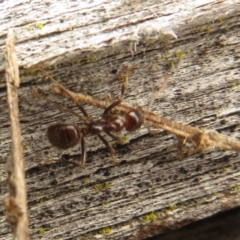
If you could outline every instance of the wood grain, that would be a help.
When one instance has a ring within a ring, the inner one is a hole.
[[[64,98],[55,95],[50,91],[51,83],[36,67],[40,62],[50,74],[68,89],[106,100],[109,93],[116,100],[120,94],[120,79],[126,73],[126,69],[133,69],[128,76],[128,88],[123,101],[134,106],[147,107],[152,95],[163,83],[162,77],[166,72],[169,76],[169,81],[165,89],[153,103],[151,110],[160,116],[204,129],[215,130],[221,133],[239,139],[239,80],[240,76],[239,67],[239,20],[240,10],[238,1],[216,1],[111,1],[73,2],[65,3],[54,1],[6,1],[1,3],[2,14],[0,18],[0,48],[4,50],[7,31],[9,27],[14,27],[17,39],[16,48],[20,68],[21,82],[19,94],[20,119],[26,165],[26,175],[31,239],[142,239],[174,229],[224,210],[239,206],[239,170],[240,160],[237,152],[213,150],[180,159],[176,158],[178,149],[176,137],[166,132],[162,131],[155,135],[148,134],[147,126],[132,134],[127,134],[129,142],[124,145],[113,144],[120,163],[116,166],[112,161],[106,148],[93,135],[87,138],[88,155],[85,169],[80,169],[68,164],[57,161],[63,156],[77,162],[80,158],[80,147],[63,152],[51,147],[46,138],[46,130],[49,125],[58,122],[80,123],[77,118],[32,94],[31,87],[39,89],[51,98],[77,111],[73,103]],[[6,99],[6,89],[3,75],[0,75],[0,150],[1,202],[8,194],[6,184],[7,174],[5,164],[10,148],[10,127]],[[0,234],[3,239],[11,239],[10,226],[5,222],[4,207],[0,204]],[[87,105],[86,110],[92,117],[99,118],[103,110]],[[0,51],[0,69],[3,73],[5,67],[3,51]],[[48,161],[43,167],[39,164]]]

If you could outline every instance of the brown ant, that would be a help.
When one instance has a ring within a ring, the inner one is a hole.
[[[80,116],[80,117],[85,125],[85,127],[80,127],[74,124],[59,123],[48,127],[47,132],[47,136],[50,143],[54,146],[60,149],[67,149],[76,146],[80,141],[81,145],[81,159],[78,165],[83,168],[86,160],[86,150],[85,137],[88,135],[96,135],[105,145],[109,151],[114,162],[116,163],[119,161],[114,157],[115,151],[108,142],[101,134],[103,132],[105,133],[113,139],[119,141],[121,141],[119,137],[114,135],[113,133],[118,133],[125,129],[126,131],[131,132],[135,131],[141,127],[143,123],[143,113],[140,107],[131,110],[124,115],[120,114],[111,114],[111,110],[122,102],[126,86],[125,82],[123,80],[121,91],[121,95],[119,99],[108,106],[104,111],[101,118],[98,120],[94,120],[90,117],[88,115],[84,108],[75,101],[75,103],[85,117]],[[63,88],[62,90],[62,94],[69,95]],[[35,94],[40,95],[40,94],[35,91]],[[43,71],[47,73],[42,69],[39,70]],[[43,97],[47,100],[47,98]]]

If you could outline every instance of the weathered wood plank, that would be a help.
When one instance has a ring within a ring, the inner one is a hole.
[[[239,206],[239,170],[240,160],[237,153],[229,151],[208,151],[180,160],[176,158],[177,150],[177,138],[165,132],[151,136],[145,126],[134,134],[128,134],[129,143],[115,147],[120,164],[116,165],[112,162],[106,149],[95,137],[87,137],[88,155],[85,169],[80,169],[70,165],[56,162],[40,167],[40,162],[48,160],[59,159],[64,153],[77,162],[80,157],[80,148],[75,148],[66,152],[61,152],[50,146],[45,135],[47,126],[53,123],[66,121],[76,123],[78,119],[37,98],[31,93],[30,88],[34,87],[42,90],[52,98],[70,106],[74,105],[65,99],[53,95],[49,90],[50,82],[39,72],[22,69],[42,62],[52,66],[46,69],[67,88],[103,99],[110,93],[115,100],[120,94],[120,83],[118,79],[129,68],[134,68],[129,75],[129,83],[124,101],[132,105],[147,107],[152,93],[162,84],[163,73],[169,73],[169,81],[165,89],[153,104],[152,109],[155,113],[166,118],[199,127],[214,130],[239,139],[239,55],[239,18],[240,10],[238,1],[165,1],[160,3],[156,1],[97,1],[89,3],[33,1],[29,3],[22,1],[13,3],[5,1],[1,3],[0,32],[0,49],[0,70],[4,70],[4,53],[6,33],[9,27],[14,27],[17,38],[16,47],[21,73],[22,84],[19,93],[20,114],[26,167],[31,239],[54,239],[67,238],[92,239],[140,239],[173,229],[223,210]],[[5,161],[9,153],[10,143],[8,112],[6,102],[6,89],[0,75],[0,140],[1,202],[7,195]],[[0,205],[1,213],[0,234],[3,239],[11,239],[9,226],[4,220],[3,206]],[[101,116],[102,110],[86,105],[87,112],[94,117]]]

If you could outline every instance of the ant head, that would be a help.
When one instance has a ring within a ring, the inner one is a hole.
[[[125,127],[127,131],[132,132],[140,128],[143,123],[144,118],[143,115],[142,109],[139,107],[136,109],[132,110],[127,113],[125,118],[126,120],[126,127]]]

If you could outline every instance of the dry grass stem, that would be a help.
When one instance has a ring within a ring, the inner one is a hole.
[[[154,113],[143,108],[144,124],[150,127],[154,127],[160,129],[162,129],[170,133],[175,135],[179,138],[185,141],[190,143],[194,146],[193,150],[189,152],[190,154],[209,149],[216,149],[214,148],[225,150],[234,150],[240,152],[240,141],[218,133],[213,131],[204,130],[177,122],[169,120],[165,118],[158,116]],[[65,88],[60,84],[55,82],[55,83],[52,89],[54,93],[59,94],[65,97],[69,98],[75,103],[85,103],[104,109],[108,107],[109,103],[105,101],[86,95],[80,93],[76,93],[69,90]],[[112,110],[113,113],[120,113],[125,114],[129,111],[134,108],[132,106],[125,103],[121,103]],[[167,81],[165,80],[164,87]],[[159,90],[162,91],[162,88]]]
[[[154,100],[165,87],[168,81],[168,75],[164,75],[164,82],[160,89],[153,95],[151,99],[147,110],[142,108],[144,119],[144,124],[149,127],[153,127],[164,130],[168,132],[177,136],[179,142],[178,147],[180,148],[178,155],[181,157],[186,149],[184,146],[186,142],[192,144],[193,149],[187,149],[186,153],[189,155],[205,150],[211,149],[232,150],[240,152],[240,141],[218,133],[214,131],[199,129],[201,128],[194,127],[177,122],[169,120],[163,117],[158,116],[154,113],[148,110],[151,106]],[[52,91],[57,94],[61,95],[70,99],[76,104],[80,103],[84,103],[92,105],[100,108],[105,109],[109,106],[109,102],[105,101],[86,95],[80,93],[76,93],[69,90],[65,88],[55,80],[41,67],[38,68],[42,71],[53,83]],[[110,112],[125,114],[135,108],[125,103],[120,103]]]
[[[10,28],[8,35],[6,46],[6,59],[7,63],[6,72],[6,78],[8,101],[10,118],[11,126],[11,138],[12,140],[11,153],[7,161],[8,178],[10,197],[4,201],[6,209],[7,220],[10,222],[14,236],[14,239],[23,240],[29,239],[28,219],[27,210],[26,186],[25,179],[24,163],[21,136],[20,126],[18,117],[19,113],[18,106],[18,98],[17,89],[20,85],[18,65],[16,56],[13,31]]]

